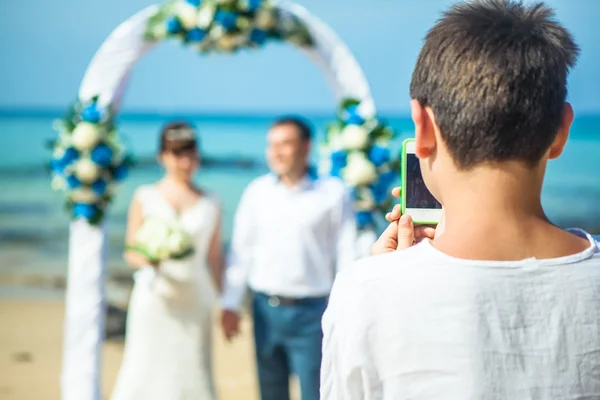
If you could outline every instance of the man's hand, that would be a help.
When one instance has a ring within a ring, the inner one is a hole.
[[[239,315],[235,312],[230,310],[223,310],[221,318],[221,323],[224,334],[227,341],[230,341],[231,339],[239,334],[239,323],[240,319]]]
[[[436,228],[428,225],[414,226],[411,216],[401,216],[401,205],[395,205],[391,212],[386,214],[386,220],[390,222],[387,228],[371,248],[371,254],[376,255],[399,250],[405,249],[417,243],[426,238],[433,239],[436,234]],[[399,199],[401,192],[399,187],[392,189],[392,195]],[[438,230],[443,227],[443,218],[438,226]]]

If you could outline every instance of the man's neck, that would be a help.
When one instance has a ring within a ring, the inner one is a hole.
[[[278,177],[280,182],[284,185],[288,187],[296,187],[299,183],[305,176],[308,172],[308,167],[292,171],[286,174],[279,175]]]
[[[533,170],[510,168],[485,168],[467,173],[461,173],[452,180],[452,186],[444,188],[442,201],[444,206],[445,221],[443,233],[435,238],[434,244],[441,250],[458,258],[500,260],[517,260],[529,257],[550,258],[575,253],[585,248],[585,241],[572,239],[549,222],[541,206],[541,190],[544,170]]]

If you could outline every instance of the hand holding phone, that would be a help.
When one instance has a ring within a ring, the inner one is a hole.
[[[438,224],[442,215],[442,206],[430,192],[424,182],[421,172],[419,161],[415,153],[415,139],[408,139],[403,142],[401,164],[402,191],[401,196],[401,209],[403,215],[410,215],[414,223],[419,224]]]

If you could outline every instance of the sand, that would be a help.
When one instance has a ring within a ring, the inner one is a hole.
[[[59,374],[60,375],[64,305],[62,301],[44,300],[0,300],[0,400],[60,400]],[[215,324],[214,363],[216,382],[220,400],[249,400],[258,399],[251,333],[251,324],[247,316],[243,321],[242,334],[230,343],[226,342]],[[103,351],[103,372],[102,381],[104,397],[108,399],[116,377],[121,360],[123,347],[122,342],[106,342]]]

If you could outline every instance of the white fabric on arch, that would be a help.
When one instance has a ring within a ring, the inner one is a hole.
[[[102,227],[95,227],[82,220],[71,223],[70,234],[69,269],[66,301],[65,334],[63,351],[62,400],[101,400],[100,372],[101,349],[104,330],[104,283],[106,268],[104,254],[106,246],[106,234]],[[86,71],[79,90],[79,99],[85,101],[97,95],[102,106],[110,105],[113,112],[118,113],[131,71],[136,62],[157,43],[145,40],[144,35],[149,18],[160,8],[157,4],[142,10],[118,26],[108,37],[94,56]],[[338,102],[347,97],[356,98],[361,102],[360,111],[366,117],[375,116],[375,108],[368,84],[359,65],[347,47],[327,25],[303,8],[293,3],[282,2],[275,5],[286,13],[293,14],[305,23],[314,40],[314,48],[300,48],[321,68],[334,92]]]

